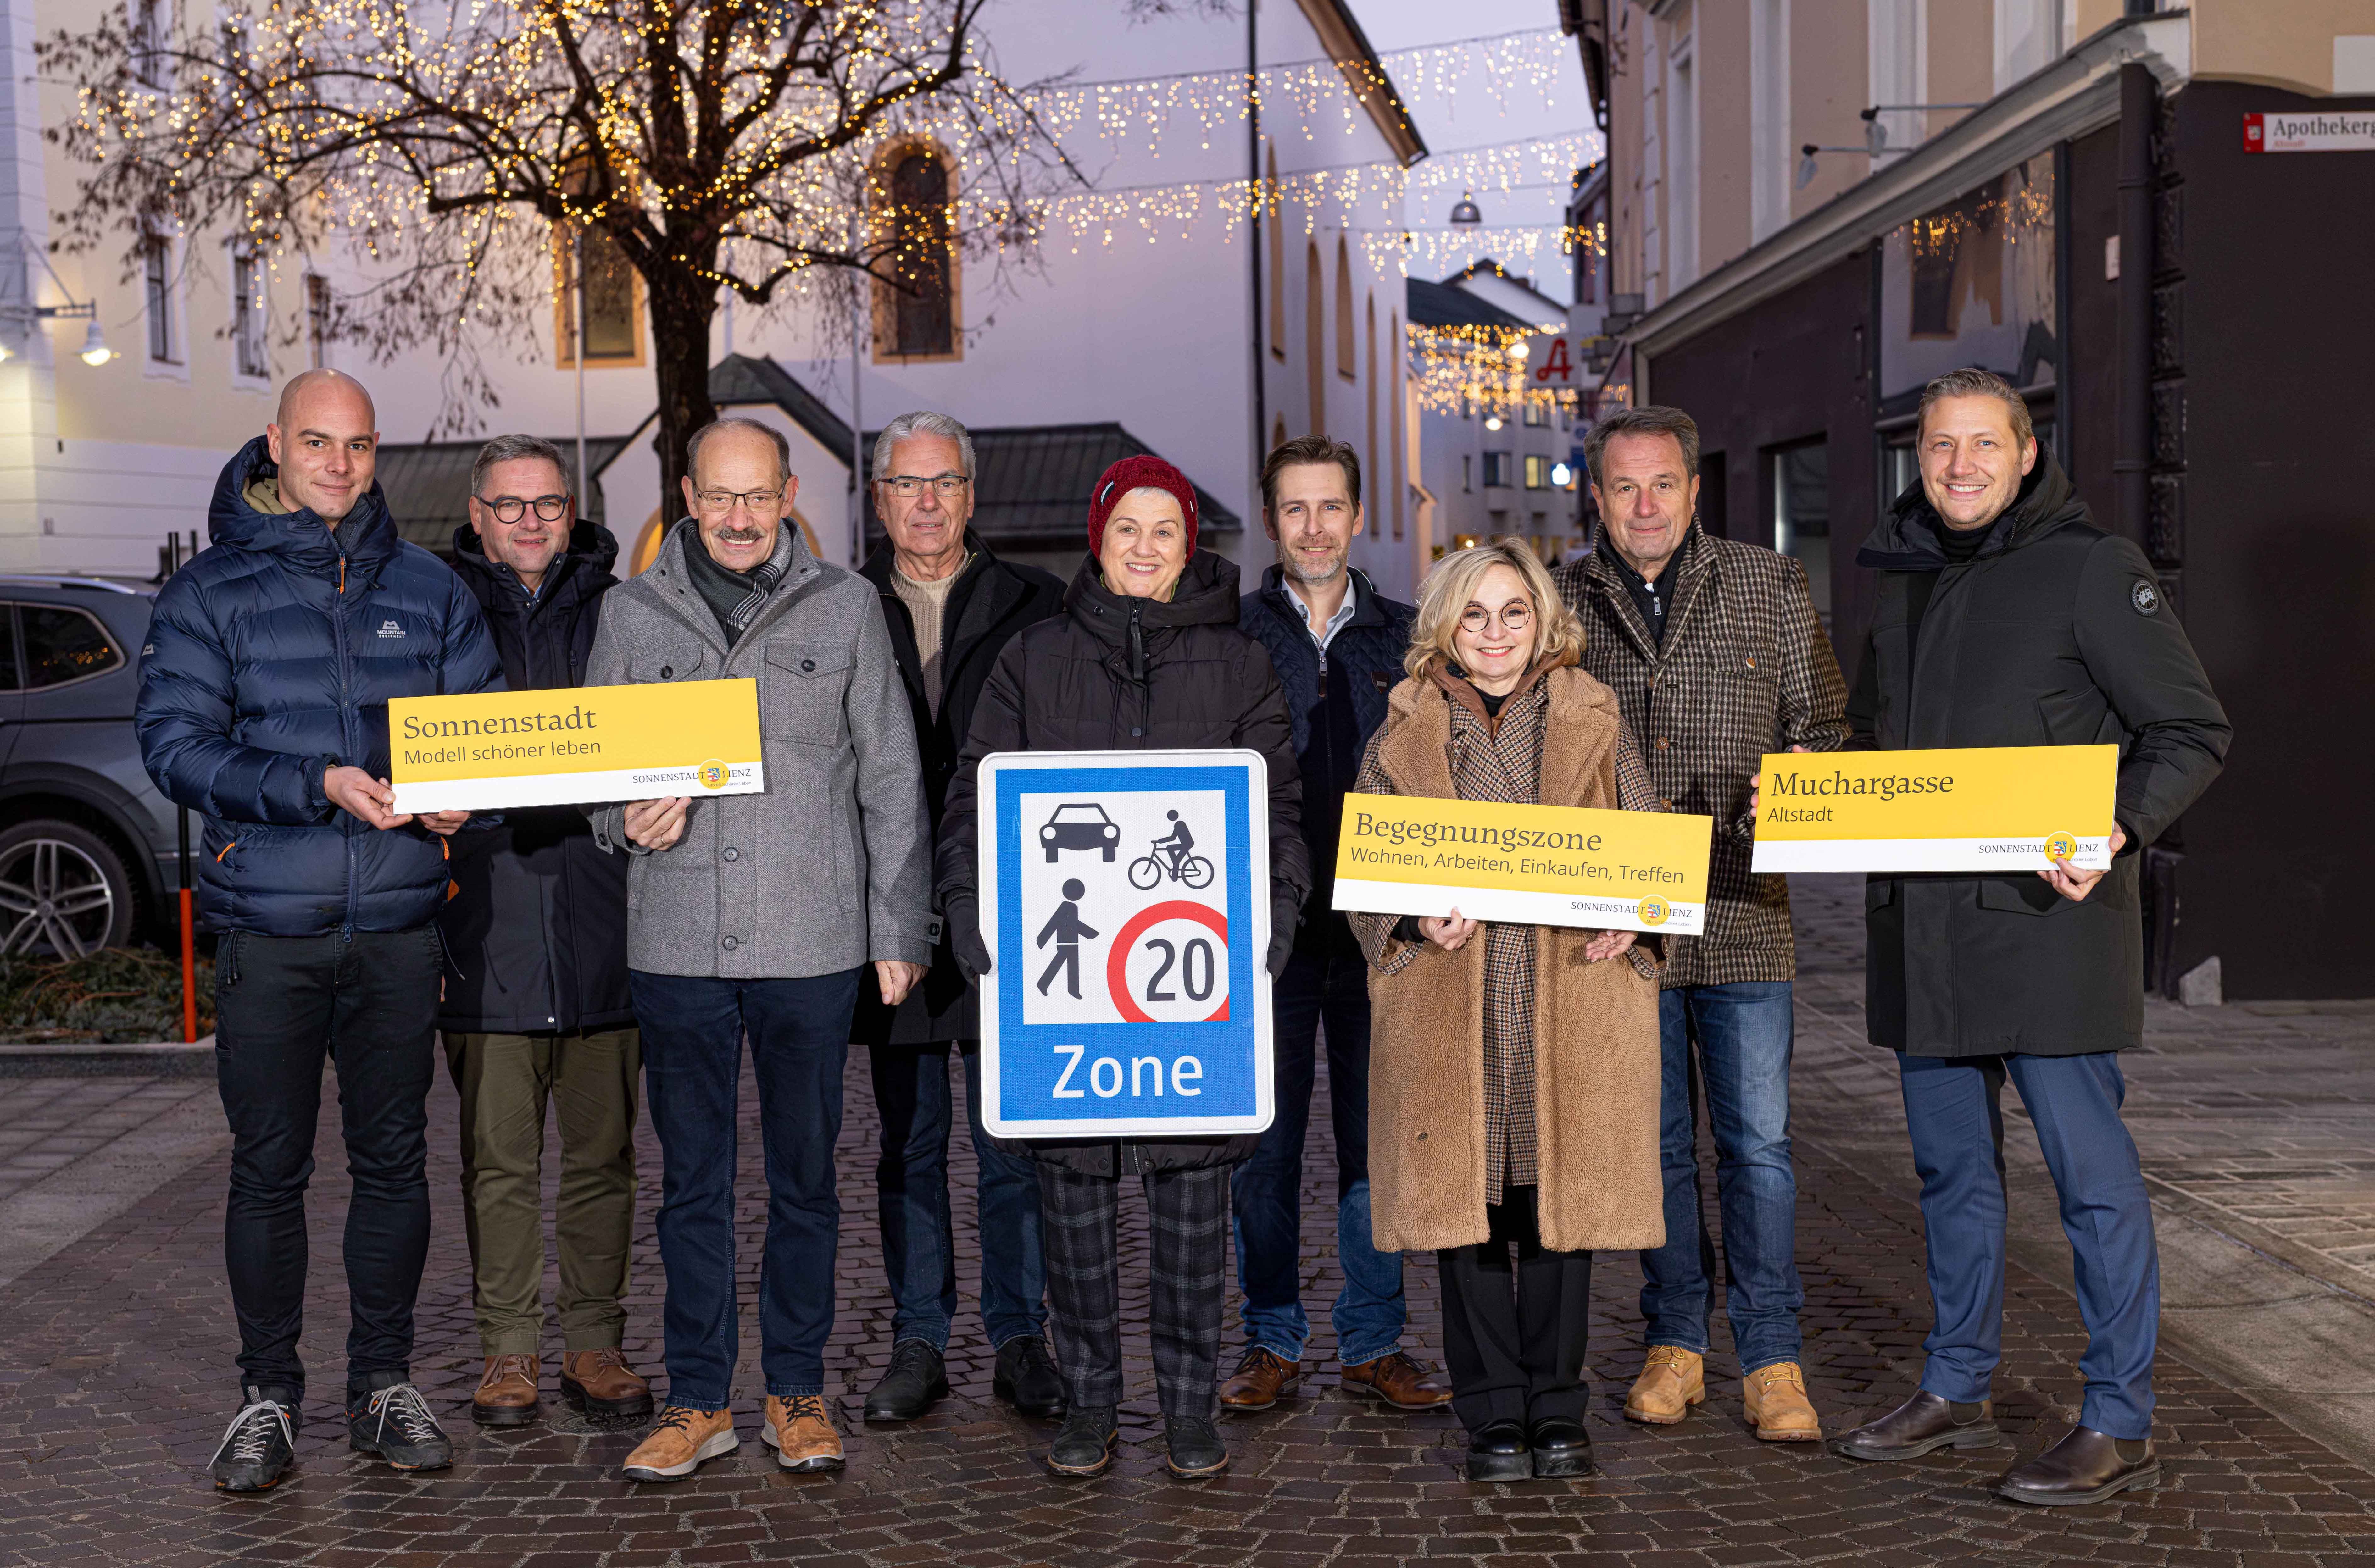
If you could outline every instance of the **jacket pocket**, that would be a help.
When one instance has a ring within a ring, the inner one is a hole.
[[[844,699],[849,679],[851,652],[847,646],[771,643],[764,653],[763,718],[768,736],[809,745],[833,746],[841,743],[846,736]]]
[[[2060,745],[2085,744],[2119,739],[2119,725],[2110,712],[2108,700],[2099,690],[2090,689],[2084,691],[2058,691],[2040,695],[2036,701],[2046,743]]]
[[[2041,878],[2032,876],[2026,878],[1986,878],[1978,882],[1978,902],[1980,908],[2045,917],[2079,906]]]
[[[1865,889],[1865,909],[1869,911],[1885,907],[1896,901],[1897,882],[1894,878],[1869,878]]]
[[[626,671],[626,683],[636,684],[713,678],[706,669],[707,653],[697,645],[635,652],[629,656]]]

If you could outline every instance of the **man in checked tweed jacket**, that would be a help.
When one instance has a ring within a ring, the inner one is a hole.
[[[1665,1245],[1642,1254],[1648,1360],[1625,1405],[1628,1419],[1671,1425],[1705,1398],[1702,1363],[1711,1331],[1713,1248],[1703,1223],[1695,1138],[1699,1089],[1703,1087],[1716,1147],[1730,1319],[1743,1372],[1745,1417],[1763,1440],[1809,1442],[1821,1433],[1800,1369],[1802,1287],[1794,1261],[1795,1186],[1788,1125],[1794,955],[1786,879],[1750,874],[1755,819],[1750,791],[1765,751],[1838,749],[1847,736],[1845,684],[1799,562],[1765,548],[1710,536],[1695,524],[1700,446],[1695,423],[1678,408],[1653,407],[1616,412],[1591,429],[1585,450],[1602,524],[1597,549],[1558,570],[1554,580],[1587,626],[1584,666],[1614,690],[1660,797],[1675,810],[1715,818],[1706,935],[1671,939],[1660,998]]]

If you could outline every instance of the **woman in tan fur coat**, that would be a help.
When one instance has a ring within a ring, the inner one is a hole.
[[[1663,1242],[1657,961],[1632,933],[1470,921],[1454,909],[1446,919],[1355,914],[1350,918],[1373,966],[1370,1135],[1373,1226],[1379,1249],[1436,1251],[1454,1408],[1470,1433],[1468,1475],[1480,1481],[1590,1473],[1583,1363],[1592,1250],[1650,1248]],[[1358,790],[1496,802],[1661,810],[1611,690],[1578,666],[1583,630],[1530,549],[1496,544],[1455,554],[1425,584],[1401,682],[1364,760]]]

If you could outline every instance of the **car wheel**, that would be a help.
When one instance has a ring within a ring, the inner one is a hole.
[[[135,914],[134,884],[120,855],[104,838],[77,824],[53,819],[18,823],[0,833],[0,954],[76,958],[127,941]]]

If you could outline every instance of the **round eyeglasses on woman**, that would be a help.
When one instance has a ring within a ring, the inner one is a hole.
[[[532,506],[538,519],[547,522],[560,521],[565,514],[571,502],[567,495],[549,494],[530,500],[510,496],[492,499],[474,497],[493,514],[496,520],[507,525],[518,524]]]
[[[1505,603],[1496,613],[1472,603],[1462,611],[1459,623],[1461,629],[1472,635],[1481,635],[1497,619],[1502,628],[1510,633],[1521,633],[1530,626],[1532,611],[1523,600],[1514,599]]]

